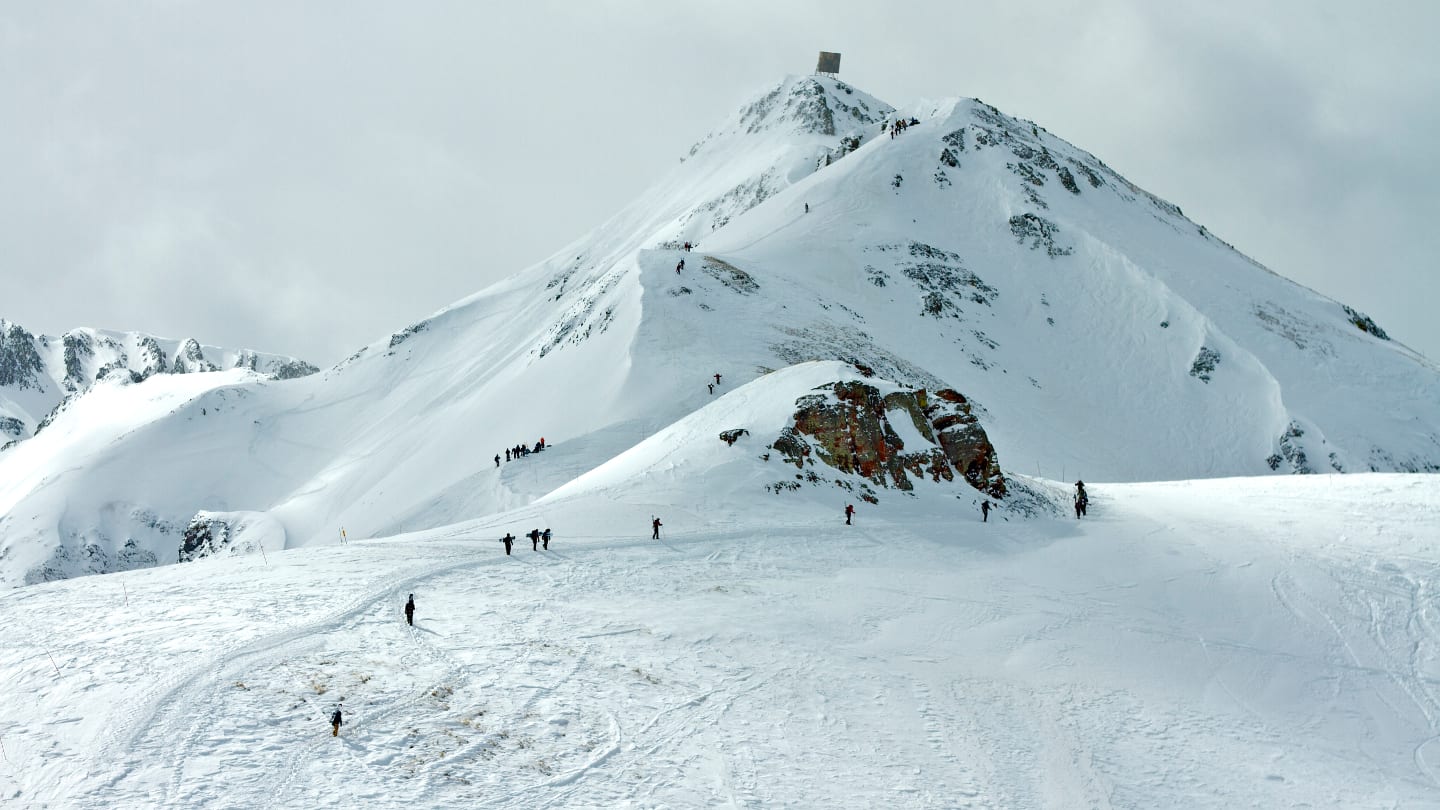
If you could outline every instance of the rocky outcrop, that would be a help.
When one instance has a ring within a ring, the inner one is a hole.
[[[178,556],[179,562],[187,562],[212,555],[226,548],[230,544],[232,532],[229,522],[205,512],[200,512],[195,515],[187,526],[181,540]]]
[[[923,389],[893,391],[883,395],[878,387],[861,381],[831,383],[823,388],[824,393],[808,395],[798,400],[793,425],[785,428],[770,447],[801,470],[819,463],[845,474],[858,475],[882,487],[911,491],[914,478],[951,482],[958,477],[976,489],[1000,499],[1007,489],[994,449],[965,397],[952,389],[939,389],[932,397]],[[923,439],[914,447],[907,447],[900,432]],[[893,420],[906,420],[898,431]]]
[[[206,359],[199,343],[194,338],[188,338],[178,348],[170,372],[176,374],[217,371],[218,367]]]
[[[310,363],[300,360],[294,360],[278,364],[271,375],[274,379],[281,380],[295,379],[318,373],[319,369]]]
[[[32,388],[44,390],[39,377],[42,367],[42,361],[35,347],[35,337],[19,325],[0,320],[0,386],[11,386],[21,389]]]

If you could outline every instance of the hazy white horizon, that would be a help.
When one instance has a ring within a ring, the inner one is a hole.
[[[1085,148],[1271,269],[1371,315],[1397,340],[1440,359],[1440,328],[1429,312],[1440,291],[1436,274],[1439,162],[1428,145],[1440,121],[1440,68],[1426,40],[1440,22],[1440,7],[1399,1],[1364,10],[1335,3],[1277,2],[1258,10],[1227,0],[1192,9],[1153,8],[1137,0],[960,10],[949,3],[913,3],[899,9],[860,3],[699,3],[676,7],[635,2],[494,9],[456,2],[404,10],[375,3],[225,7],[156,0],[145,3],[13,7],[0,13],[1,183],[9,192],[0,204],[0,316],[52,335],[79,326],[134,330],[296,355],[322,365],[551,254],[630,202],[744,99],[787,74],[809,72],[819,49],[843,53],[841,78],[893,104],[956,95],[979,97]]]

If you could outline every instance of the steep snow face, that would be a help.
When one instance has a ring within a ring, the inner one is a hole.
[[[187,373],[216,371],[225,368],[244,368],[284,379],[318,372],[317,368],[294,357],[204,346],[192,338],[176,341],[136,332],[118,332],[85,328],[72,330],[59,337],[34,335],[19,325],[0,319],[0,445],[29,438],[39,427],[43,426],[65,399],[82,395],[98,380],[117,374],[139,381],[159,373]]]
[[[1133,186],[1088,153],[977,101],[955,100],[898,111],[830,78],[789,78],[748,104],[638,201],[552,258],[371,344],[325,373],[288,381],[235,372],[221,383],[110,386],[102,426],[89,406],[61,409],[49,429],[0,457],[0,582],[13,583],[178,559],[185,528],[214,514],[241,515],[273,545],[297,546],[417,530],[532,503],[772,373],[814,361],[841,364],[908,390],[952,388],[965,397],[1007,471],[1096,480],[1169,479],[1280,472],[1440,469],[1440,372],[1362,315],[1266,271],[1184,217],[1179,208]],[[756,492],[774,498],[782,461],[757,448],[742,457]],[[166,344],[155,368],[196,365],[188,348]],[[802,497],[835,498],[840,479],[805,481]],[[504,450],[545,437],[544,453],[506,462]],[[19,381],[32,362],[18,354],[0,371]],[[738,421],[704,430],[748,429],[752,438],[775,436]],[[919,122],[892,136],[883,125],[898,118]],[[243,357],[214,364],[254,366]]]

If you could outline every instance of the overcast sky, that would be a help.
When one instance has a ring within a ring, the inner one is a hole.
[[[1275,271],[1370,314],[1397,339],[1440,360],[1440,150],[1440,59],[1435,58],[1440,2],[1053,0],[1026,4],[786,0],[537,2],[188,2],[183,0],[65,3],[0,0],[0,316],[52,335],[80,325],[132,330],[302,356],[321,366],[549,255],[631,201],[746,98],[789,73],[810,72],[819,49],[843,52],[842,78],[894,105],[950,96],[978,97],[1084,148]]]

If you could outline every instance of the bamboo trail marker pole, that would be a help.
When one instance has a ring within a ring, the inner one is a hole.
[[[54,667],[57,674],[57,678],[61,676],[61,672],[59,667],[52,655],[48,649],[46,649],[47,655],[52,662],[52,666]]]

